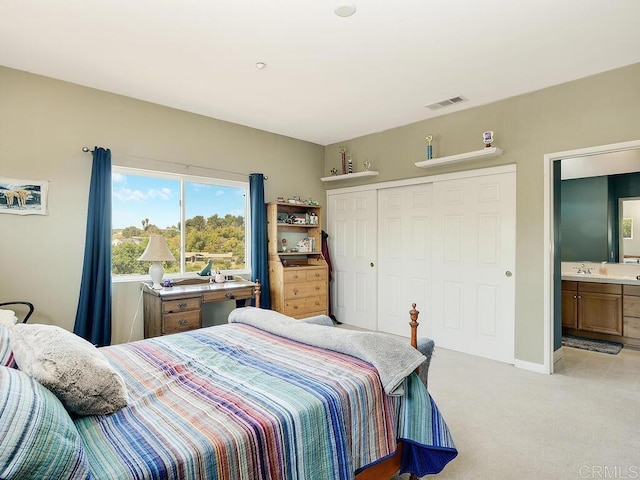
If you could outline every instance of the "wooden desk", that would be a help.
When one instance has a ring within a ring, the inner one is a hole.
[[[143,292],[144,337],[148,338],[195,329],[202,327],[202,305],[206,303],[233,300],[247,300],[256,297],[256,306],[260,306],[260,284],[235,277],[234,281],[228,281],[224,283],[209,283],[209,280],[194,279],[184,280],[171,287],[166,287],[161,290],[152,290],[147,282],[140,285]]]

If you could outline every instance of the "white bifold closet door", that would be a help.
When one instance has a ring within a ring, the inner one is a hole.
[[[431,315],[432,335],[438,346],[514,364],[515,352],[515,240],[516,172],[435,182],[433,196],[433,281]]]
[[[403,336],[409,336],[409,311],[415,302],[420,313],[419,320],[421,324],[419,336],[427,336],[431,308],[429,304],[431,284],[431,237],[432,183],[381,189],[378,192],[378,267],[378,317],[377,330]]]
[[[327,195],[328,230],[334,273],[332,285],[333,311],[339,321],[358,327],[409,336],[409,310],[414,302],[420,312],[419,335],[433,338],[437,346],[514,364],[515,354],[515,232],[516,171],[506,166],[439,176],[431,182],[331,193]]]
[[[332,293],[333,313],[338,321],[361,328],[377,330],[377,286],[376,282],[377,240],[377,194],[375,190],[332,195],[328,196],[328,229],[333,269]]]

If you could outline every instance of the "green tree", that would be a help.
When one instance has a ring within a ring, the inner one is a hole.
[[[123,229],[122,232],[123,237],[128,238],[140,236],[142,232],[139,228],[132,226],[130,226]]]
[[[245,266],[244,247],[244,217],[240,216],[227,215],[223,218],[216,214],[206,219],[202,216],[196,216],[185,221],[186,230],[185,241],[185,248],[187,252],[200,252],[206,255],[232,252],[232,259],[216,260],[216,268],[222,270],[241,268]],[[162,230],[149,222],[149,218],[142,220],[143,231],[133,225],[123,229],[122,234],[125,238],[129,238],[159,234],[165,236],[171,251],[176,258],[176,262],[162,262],[166,272],[180,272],[180,231],[179,226],[172,226]],[[148,264],[137,260],[146,247],[147,242],[137,245],[131,241],[112,247],[113,261],[112,273],[116,275],[137,274],[146,274],[148,270]],[[199,271],[206,262],[199,260],[188,265],[188,271]]]
[[[154,235],[160,235],[164,233],[155,225],[153,224],[149,224],[145,229],[145,231],[149,236]]]
[[[132,242],[126,242],[112,248],[112,273],[116,275],[143,274],[148,271],[148,265],[137,260],[142,254],[147,243],[145,243],[138,245]]]
[[[206,223],[204,217],[200,215],[198,215],[190,219],[185,221],[185,224],[186,228],[194,228],[197,230],[201,231],[205,230],[206,226]]]

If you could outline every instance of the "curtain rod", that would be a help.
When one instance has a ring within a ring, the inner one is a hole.
[[[187,168],[187,169],[191,167],[196,168],[220,172],[233,174],[237,175],[248,176],[246,173],[226,170],[213,168],[209,167],[192,165],[178,162],[163,160],[140,156],[132,155],[117,154],[114,154],[120,157],[137,159],[148,160],[155,162],[165,163],[167,164],[183,166]],[[83,153],[92,153],[95,151],[85,146],[81,148]],[[268,178],[265,174],[264,180],[268,180]]]

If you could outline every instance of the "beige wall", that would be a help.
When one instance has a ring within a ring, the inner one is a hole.
[[[350,183],[322,184],[317,180],[339,164],[338,145],[320,146],[14,70],[0,67],[0,176],[50,181],[49,216],[26,216],[0,215],[2,246],[0,250],[0,300],[21,299],[36,303],[34,322],[50,323],[73,329],[82,264],[91,158],[79,150],[83,146],[104,146],[130,160],[132,156],[180,162],[248,173],[259,170],[270,177],[266,184],[266,199],[297,194],[325,201],[323,188],[347,187]],[[640,138],[640,63],[636,65],[469,110],[342,142],[352,152],[358,172],[365,158],[380,172],[377,182],[511,163],[517,163],[516,359],[543,364],[543,192],[543,154]],[[413,165],[424,158],[425,134],[434,133],[434,154],[439,157],[483,148],[481,133],[490,129],[496,131],[496,144],[505,150],[503,157],[461,165],[422,170]],[[114,343],[127,341],[138,299],[137,284],[114,284]],[[139,318],[132,338],[141,338],[142,326]]]
[[[36,311],[30,322],[54,324],[73,330],[83,261],[88,193],[91,170],[91,155],[80,152],[83,146],[103,146],[112,150],[115,163],[154,165],[154,161],[139,161],[139,157],[183,163],[244,173],[261,172],[270,178],[265,184],[266,201],[296,194],[324,202],[324,190],[319,178],[322,174],[324,150],[321,146],[185,112],[6,68],[0,66],[0,176],[32,180],[49,180],[49,216],[0,215],[0,230],[2,237],[0,252],[0,301],[27,300],[35,304]],[[128,339],[139,296],[138,283],[117,283],[113,291],[113,343],[119,343]],[[142,323],[139,317],[133,332],[133,339],[142,338]],[[231,179],[247,179],[232,175]]]
[[[546,246],[543,236],[543,154],[640,139],[640,63],[624,68],[483,106],[328,146],[325,151],[324,176],[329,175],[332,167],[339,167],[339,145],[344,145],[353,156],[358,171],[362,170],[362,161],[368,159],[380,174],[374,181],[380,182],[511,163],[517,164],[516,291],[516,359],[543,364],[543,253]],[[494,159],[422,170],[414,166],[414,162],[425,159],[425,137],[427,133],[434,134],[434,155],[440,157],[484,148],[480,135],[487,130],[495,130],[495,145],[504,149],[504,156]],[[327,184],[327,188],[350,186],[345,181],[339,185]],[[352,185],[366,183],[353,181]]]

